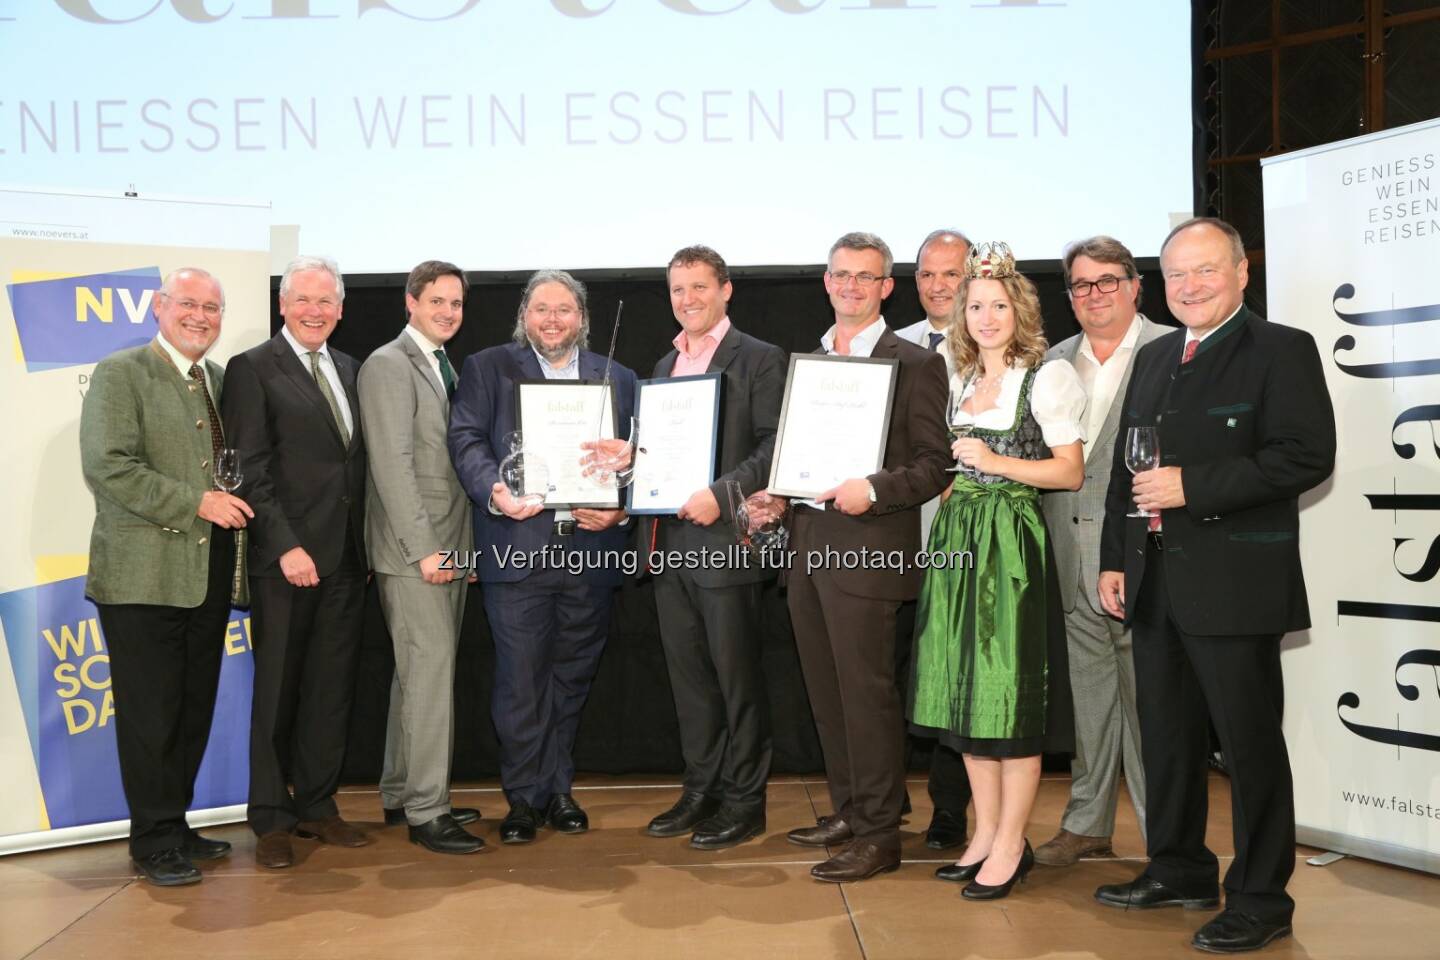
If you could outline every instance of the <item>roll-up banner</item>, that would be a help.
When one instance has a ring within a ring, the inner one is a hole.
[[[1295,779],[1298,836],[1301,843],[1440,873],[1440,510],[1440,121],[1430,121],[1263,160],[1268,318],[1312,332],[1323,358],[1338,425],[1338,455],[1333,479],[1301,501],[1301,540],[1313,627],[1285,640],[1285,728]]]
[[[81,474],[78,436],[81,405],[95,363],[114,351],[148,342],[157,332],[152,303],[164,275],[180,266],[200,266],[221,279],[227,300],[221,336],[210,356],[219,362],[269,336],[269,204],[0,187],[0,410],[5,424],[0,434],[0,556],[0,854],[127,835],[128,814],[119,776],[108,655],[96,610],[84,595],[93,500]],[[252,669],[248,612],[236,610],[228,623],[218,700],[208,750],[197,780],[192,823],[242,818],[248,782],[248,734]]]

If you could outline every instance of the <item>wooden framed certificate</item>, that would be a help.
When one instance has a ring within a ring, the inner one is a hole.
[[[627,513],[639,515],[674,515],[693,493],[715,481],[722,374],[713,373],[638,381],[636,412],[640,433],[633,481],[628,492]]]
[[[769,493],[810,499],[851,478],[870,476],[883,466],[899,360],[797,353],[791,357],[769,483]]]
[[[586,452],[580,444],[603,438],[614,438],[616,414],[614,387],[597,381],[573,380],[525,380],[516,382],[516,424],[523,437],[528,466],[536,458],[544,464],[545,471],[526,470],[524,494],[544,493],[546,509],[565,509],[577,507],[615,508],[620,506],[619,492],[613,482],[607,485],[585,475],[580,464]]]

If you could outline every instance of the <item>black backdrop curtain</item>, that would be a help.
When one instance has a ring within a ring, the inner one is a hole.
[[[674,707],[660,644],[651,584],[645,579],[627,584],[617,596],[608,643],[580,726],[576,751],[577,769],[585,772],[675,774],[682,769]],[[670,310],[663,270],[576,272],[587,283],[592,324],[589,348],[604,353],[610,342],[617,302],[625,302],[615,359],[647,378],[679,329]],[[811,351],[832,320],[822,281],[823,266],[735,270],[730,315],[737,327],[792,352]],[[823,765],[781,590],[771,585],[765,596],[764,659],[773,721],[775,773],[818,773]],[[489,714],[494,652],[477,585],[470,589],[455,678],[456,728],[453,776],[458,780],[492,777],[498,774],[497,749]],[[344,774],[346,782],[374,782],[380,774],[393,655],[374,586],[367,592],[361,664]],[[405,322],[402,275],[358,275],[347,278],[343,317],[330,343],[363,362],[373,349],[399,334]],[[458,371],[469,354],[511,338],[526,274],[473,274],[463,326],[447,349]],[[1040,289],[1047,336],[1053,344],[1077,331],[1055,262],[1021,264]],[[893,328],[905,325],[921,317],[912,271],[901,266],[884,314]],[[1144,262],[1147,315],[1158,321],[1170,322],[1153,261]],[[929,746],[917,741],[911,757],[913,766],[924,767]],[[272,297],[272,329],[278,331],[280,318]],[[1065,763],[1053,758],[1046,766],[1066,769]]]

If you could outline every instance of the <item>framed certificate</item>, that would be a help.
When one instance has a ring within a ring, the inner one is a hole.
[[[525,494],[545,493],[544,505],[547,509],[580,507],[613,508],[620,506],[619,493],[613,483],[605,485],[585,476],[581,469],[582,443],[615,436],[616,411],[612,385],[607,386],[598,381],[572,380],[525,380],[516,382],[517,426],[523,436],[528,465],[533,457],[544,463],[545,472],[527,470]]]
[[[673,515],[698,490],[713,483],[715,475],[719,421],[721,373],[638,381],[636,408],[641,433],[633,481],[628,492],[627,513]]]
[[[769,483],[769,493],[811,499],[848,479],[872,475],[883,465],[895,385],[898,373],[899,360],[807,354],[798,354],[791,357]]]

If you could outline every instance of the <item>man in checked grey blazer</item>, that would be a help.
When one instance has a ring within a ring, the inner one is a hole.
[[[1067,290],[1082,332],[1051,348],[1046,359],[1064,359],[1075,367],[1090,399],[1085,413],[1085,478],[1081,490],[1048,492],[1042,501],[1057,566],[1068,641],[1070,673],[1076,711],[1071,793],[1057,836],[1035,849],[1035,861],[1055,866],[1073,865],[1080,857],[1110,852],[1119,779],[1122,767],[1144,836],[1144,788],[1130,631],[1103,611],[1097,592],[1101,532],[1115,444],[1125,439],[1117,436],[1124,396],[1138,349],[1168,330],[1138,313],[1142,287],[1134,258],[1125,246],[1111,237],[1097,236],[1070,245],[1063,258]]]
[[[393,641],[395,662],[380,790],[387,824],[408,822],[410,840],[438,853],[463,854],[480,851],[484,842],[461,826],[479,819],[478,810],[450,807],[449,782],[453,745],[453,676],[467,589],[464,563],[457,568],[445,551],[468,556],[472,546],[470,502],[455,475],[447,449],[448,419],[457,376],[442,347],[461,327],[468,282],[457,265],[428,260],[413,268],[406,282],[407,325],[398,337],[370,354],[359,374],[360,412],[370,451],[367,497],[367,537],[385,619]]]

